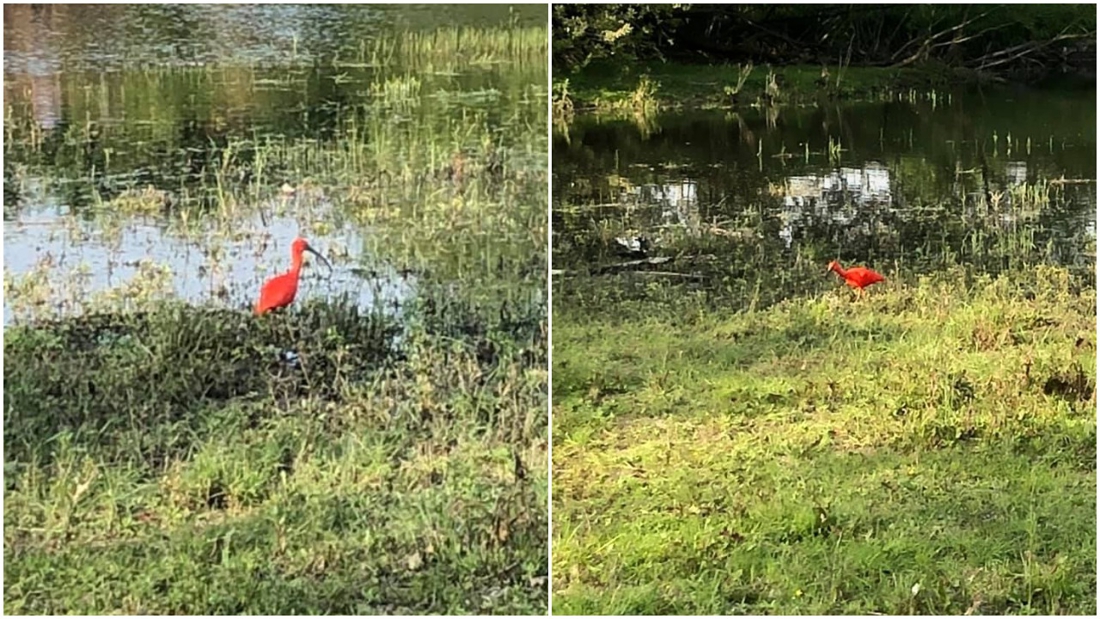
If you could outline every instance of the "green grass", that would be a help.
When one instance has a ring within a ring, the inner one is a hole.
[[[845,289],[742,312],[697,308],[632,307],[603,316],[556,306],[553,387],[554,612],[562,614],[964,614],[1095,614],[1096,592],[1095,290],[1059,269],[1036,266],[996,279],[978,277],[965,284],[957,271],[879,286],[862,302]]]
[[[419,310],[416,326],[403,335],[394,321],[346,307],[314,303],[285,315],[255,319],[244,313],[168,304],[146,314],[99,314],[5,332],[5,608],[12,613],[131,613],[367,614],[423,612],[529,614],[545,609],[546,537],[545,414],[545,341],[516,338],[516,326],[482,321],[471,307],[433,305]],[[278,360],[286,342],[295,342],[302,366],[296,369]],[[454,325],[469,333],[458,339]]]

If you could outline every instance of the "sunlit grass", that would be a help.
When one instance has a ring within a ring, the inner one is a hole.
[[[544,341],[512,342],[505,325],[481,322],[486,335],[458,339],[449,322],[480,323],[470,312],[426,310],[404,346],[395,342],[396,325],[375,315],[358,316],[356,310],[308,302],[302,310],[258,321],[245,314],[165,304],[147,313],[98,315],[36,328],[12,328],[5,333],[6,465],[5,553],[6,605],[13,612],[53,612],[108,609],[145,613],[195,612],[395,613],[426,609],[464,613],[498,610],[535,612],[545,590],[545,476],[537,474],[545,456],[544,371],[536,369]],[[298,366],[278,361],[288,342],[297,342]],[[243,587],[241,573],[264,579],[263,587]]]
[[[504,63],[526,66],[545,67],[547,48],[545,28],[536,27],[488,28],[443,28],[428,32],[412,32],[399,36],[380,39],[374,45],[372,56],[375,62],[383,64],[394,64],[420,71],[455,71],[471,66]]]
[[[599,314],[558,305],[554,325],[554,608],[556,613],[645,614],[835,614],[992,613],[1092,614],[1095,610],[1095,291],[1062,269],[1037,266],[996,279],[967,277],[958,269],[914,280],[887,282],[860,302],[845,288],[756,310],[648,306],[649,311]]]

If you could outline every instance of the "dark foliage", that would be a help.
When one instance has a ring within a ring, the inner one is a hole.
[[[128,423],[137,426],[200,423],[192,413],[196,408],[237,398],[286,400],[309,394],[338,400],[341,385],[367,379],[370,373],[398,355],[394,345],[399,327],[388,319],[361,315],[353,305],[313,303],[292,312],[255,317],[245,312],[172,305],[153,312],[129,314],[97,314],[9,329],[5,338],[5,448],[9,459],[17,459],[37,442],[56,438],[59,433],[97,429],[109,437],[112,425]]]
[[[792,5],[783,4],[731,5],[555,5],[553,14],[554,66],[559,73],[578,69],[597,58],[619,57],[624,60],[663,58],[711,63],[752,61],[757,63],[877,66],[905,66],[924,62],[998,75],[1011,74],[1034,77],[1067,68],[1091,72],[1095,61],[1095,5]]]

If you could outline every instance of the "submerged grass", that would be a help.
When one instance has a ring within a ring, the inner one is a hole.
[[[350,226],[362,231],[363,255],[329,254],[338,270],[409,274],[413,294],[396,309],[301,299],[286,313],[255,318],[231,299],[213,297],[193,306],[170,300],[174,276],[151,263],[148,275],[89,299],[56,282],[52,257],[27,274],[5,274],[5,296],[16,322],[5,330],[5,610],[14,613],[237,614],[544,614],[547,606],[546,340],[546,109],[545,76],[545,39],[526,32],[443,31],[402,39],[403,48],[377,67],[347,70],[361,95],[335,110],[310,108],[312,99],[293,100],[301,116],[332,115],[313,136],[291,121],[286,131],[213,127],[194,144],[172,142],[175,108],[167,104],[167,126],[117,123],[89,112],[89,123],[43,137],[8,127],[5,162],[18,161],[10,175],[22,189],[5,208],[26,209],[28,200],[61,189],[71,211],[62,217],[69,239],[114,234],[134,216],[156,216],[166,231],[203,247],[205,278],[220,272],[235,250],[262,254],[271,237],[266,220],[296,220],[307,237]],[[164,80],[163,94],[179,94],[180,75],[154,75]],[[470,57],[436,53],[432,45],[462,46]],[[288,71],[288,78],[315,88],[310,76]],[[200,84],[210,76],[201,69],[184,76]],[[142,109],[127,119],[155,117],[161,110]],[[135,175],[147,155],[155,174]],[[474,71],[475,77],[442,75],[449,70]]]
[[[1031,267],[995,277],[962,278],[957,271],[886,283],[859,302],[845,289],[741,312],[714,312],[711,306],[603,314],[556,306],[554,372],[554,610],[562,614],[950,614],[1095,614],[1096,502],[1095,288],[1057,267]]]

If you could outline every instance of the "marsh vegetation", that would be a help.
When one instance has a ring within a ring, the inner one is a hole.
[[[469,7],[446,20],[416,7],[112,7],[106,22],[78,7],[12,9],[21,29],[6,49],[5,172],[5,609],[17,613],[223,614],[540,613],[547,607],[546,344],[546,13]],[[297,303],[286,311],[256,318],[249,313],[262,281],[287,267],[289,242],[300,232],[335,265],[334,273],[307,267]]]

